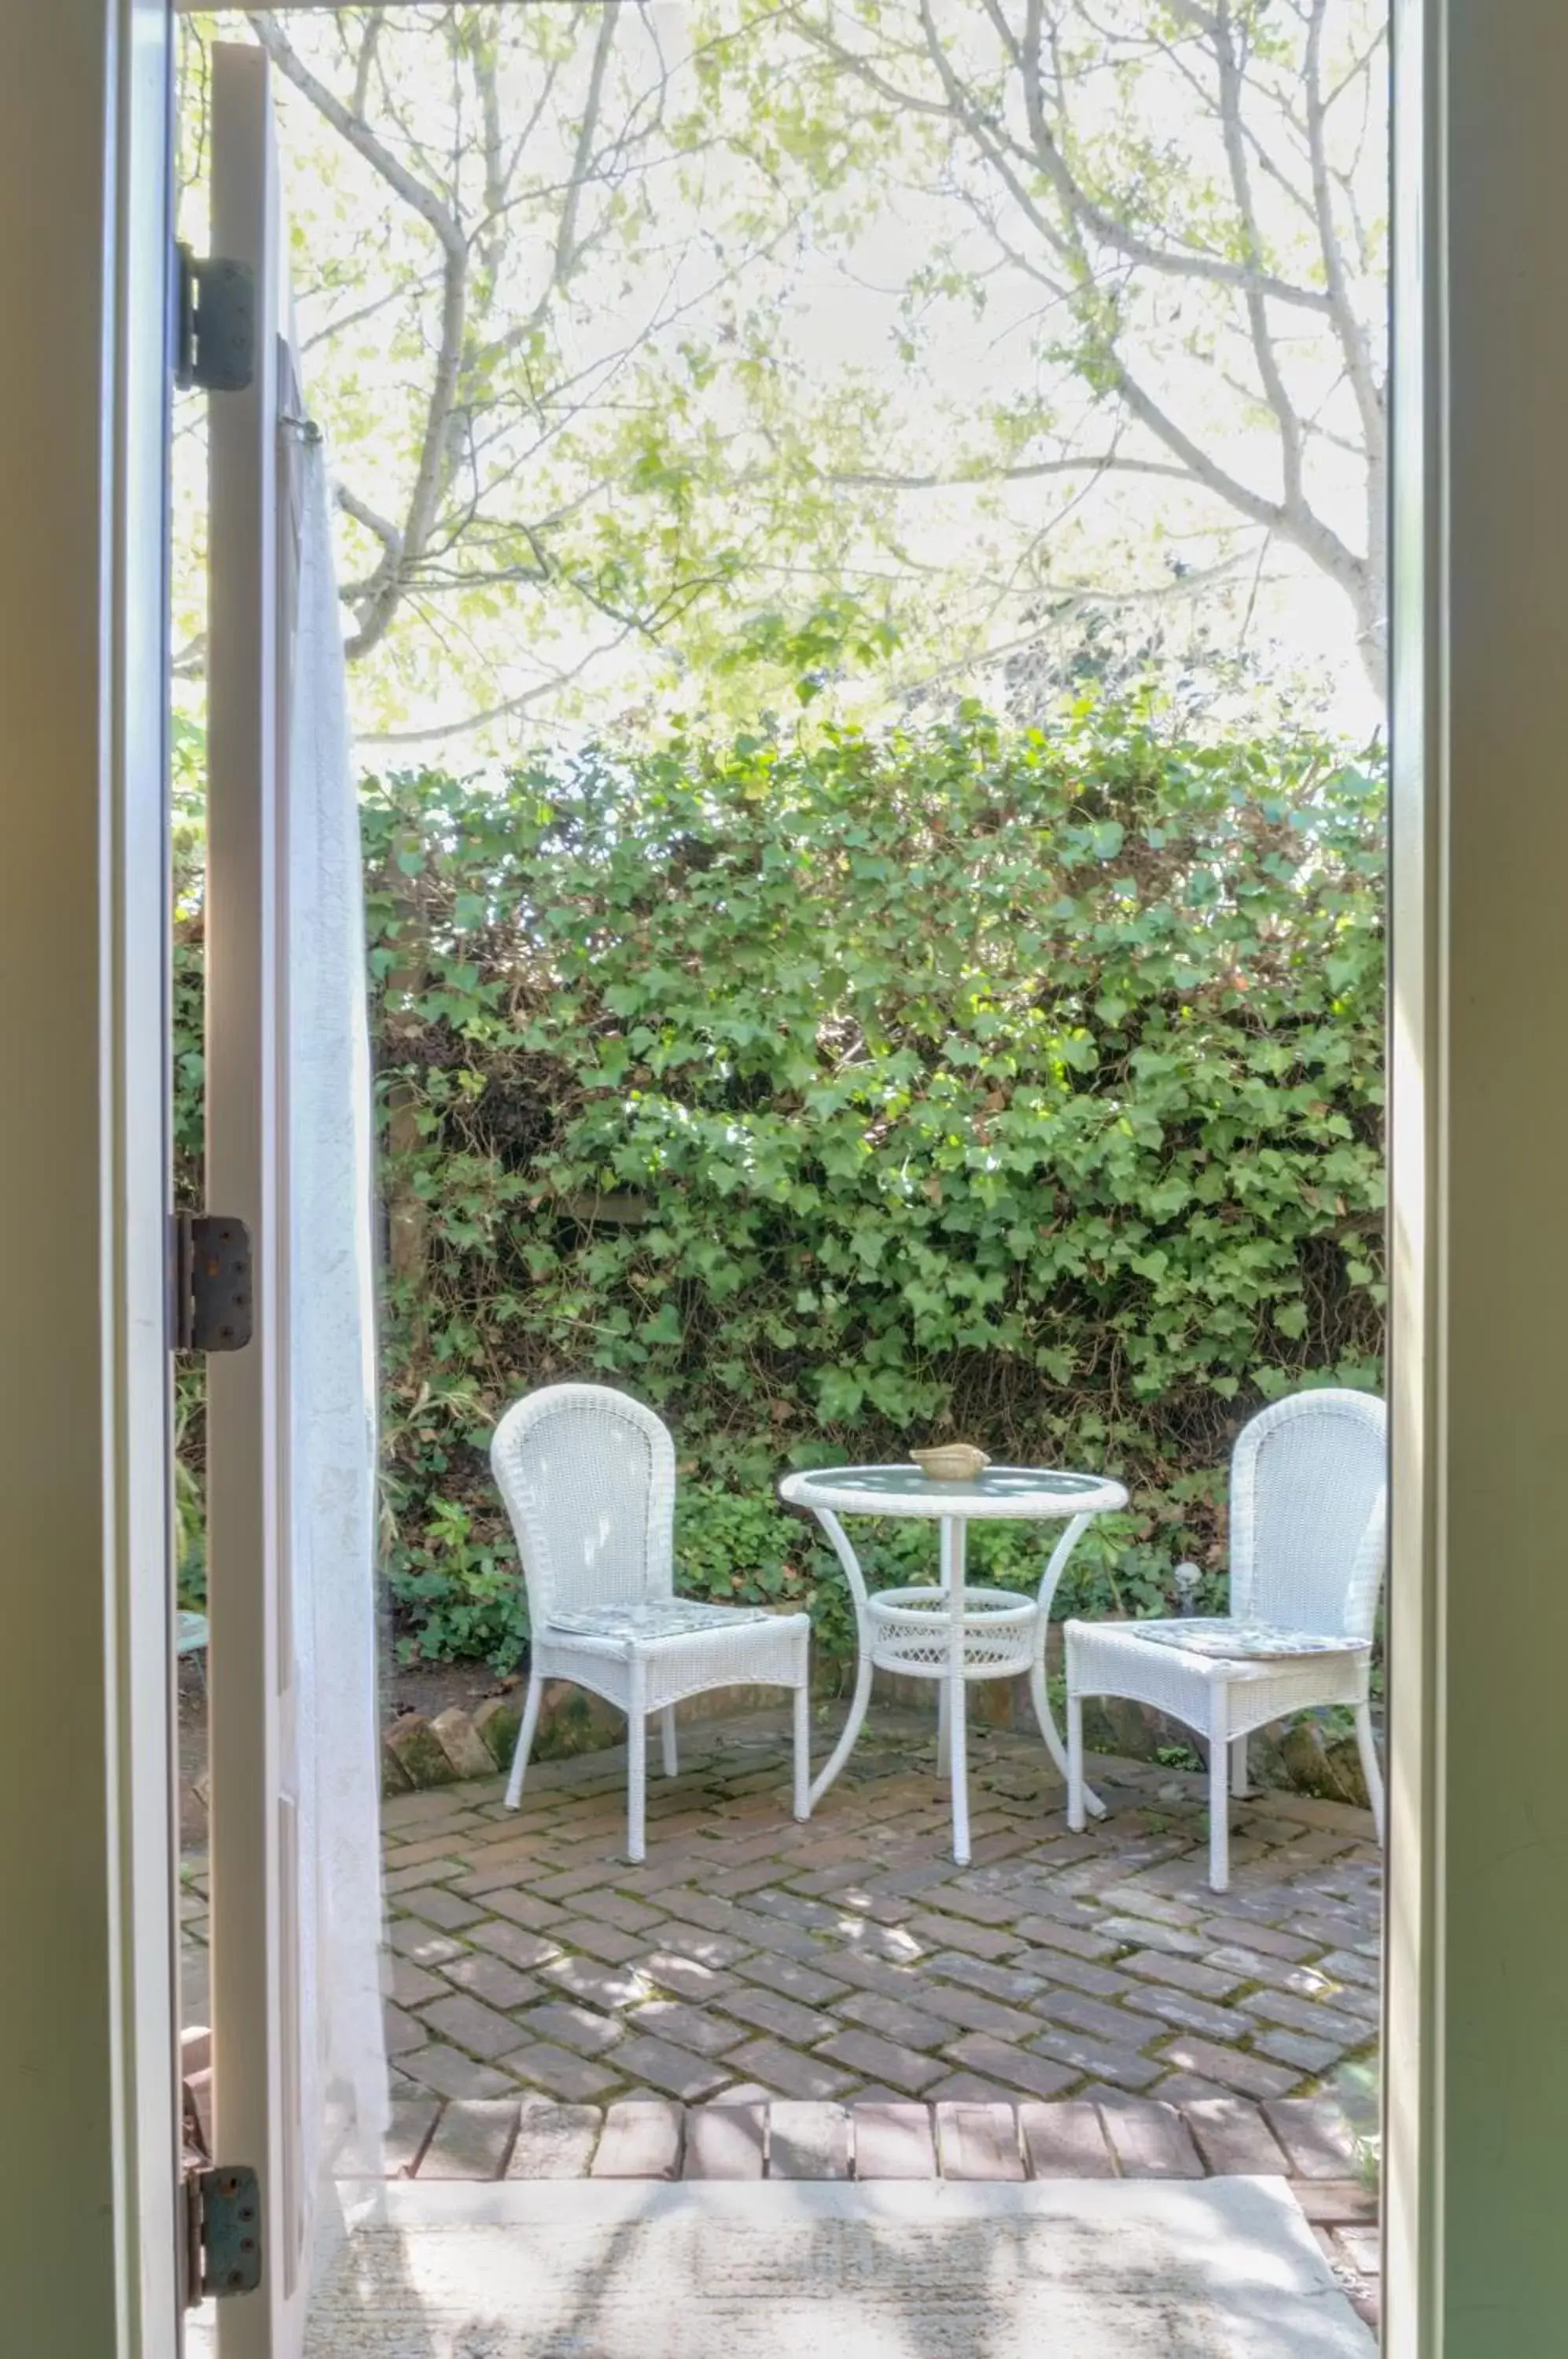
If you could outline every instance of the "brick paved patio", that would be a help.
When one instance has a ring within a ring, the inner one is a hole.
[[[1332,2256],[1367,2276],[1370,2212],[1332,2090],[1338,2067],[1370,2051],[1377,2035],[1380,1863],[1367,1815],[1341,1805],[1276,1794],[1234,1806],[1233,1889],[1218,1898],[1206,1888],[1203,1779],[1138,1763],[1100,1763],[1094,1773],[1110,1814],[1099,1830],[1068,1832],[1058,1777],[1035,1735],[980,1729],[972,1739],[975,1864],[953,1868],[946,1789],[934,1777],[931,1722],[875,1715],[849,1767],[807,1827],[788,1818],[789,1759],[781,1723],[757,1718],[685,1730],[680,1777],[650,1779],[648,1861],[624,1864],[625,1755],[618,1749],[535,1768],[518,1817],[504,1811],[498,1777],[390,1799],[385,1807],[389,1933],[387,2021],[397,2120],[389,2169],[423,2175],[885,2175],[884,2166],[956,2176],[1050,2176],[1075,2155],[1082,2172],[1280,2171],[1309,2190],[1309,2213],[1339,2236]],[[192,1936],[204,1932],[200,1871],[187,1900]],[[789,2158],[822,2149],[808,2171]]]
[[[782,1731],[755,1721],[688,1733],[680,1778],[651,1781],[648,1862],[624,1864],[625,1761],[619,1750],[539,1767],[517,1818],[503,1810],[498,1780],[406,1796],[385,1806],[391,1961],[390,2041],[402,2090],[474,2099],[528,2091],[578,2104],[659,2095],[685,2102],[1051,2099],[1105,2091],[1178,2101],[1233,2094],[1261,2101],[1310,2093],[1375,2039],[1380,1862],[1365,1815],[1342,1806],[1280,1795],[1236,1807],[1233,1890],[1217,1899],[1204,1882],[1203,1780],[1145,1765],[1107,1765],[1101,1782],[1110,1818],[1082,1837],[1066,1831],[1060,1782],[1036,1737],[988,1731],[974,1737],[975,1865],[952,1867],[946,1789],[934,1777],[929,1723],[882,1717],[809,1826],[790,1821]]]
[[[757,1718],[686,1731],[680,1778],[651,1780],[648,1864],[623,1864],[625,1757],[619,1749],[536,1767],[517,1817],[504,1811],[498,1778],[393,1799],[384,1808],[390,1944],[388,2030],[397,2094],[476,2099],[532,2093],[579,2104],[659,2095],[686,2103],[782,2099],[856,2103],[1140,2095],[1178,2103],[1228,2094],[1262,2102],[1313,2093],[1374,2042],[1377,2019],[1379,1858],[1366,1815],[1342,1805],[1277,1794],[1235,1806],[1234,1888],[1219,1898],[1204,1884],[1203,1779],[1131,1762],[1100,1765],[1108,1821],[1079,1837],[1065,1830],[1060,1784],[1037,1738],[1007,1731],[974,1734],[975,1865],[952,1867],[945,1789],[932,1774],[929,1724],[903,1715],[873,1719],[849,1767],[807,1827],[789,1821],[783,1732]],[[202,1863],[188,1869],[187,1930],[205,1936]]]

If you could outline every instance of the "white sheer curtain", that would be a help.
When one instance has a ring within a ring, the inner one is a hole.
[[[288,845],[285,1118],[289,1158],[286,1400],[299,1786],[300,2102],[304,2188],[317,2190],[326,2229],[342,2210],[327,2199],[332,2180],[377,2174],[387,2099],[379,1982],[381,1930],[376,1590],[376,1373],[373,1211],[373,1128],[361,849],[324,451],[295,386],[286,387],[279,479]]]

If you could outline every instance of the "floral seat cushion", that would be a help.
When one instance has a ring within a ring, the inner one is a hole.
[[[1260,1660],[1367,1651],[1368,1643],[1345,1636],[1305,1632],[1262,1621],[1217,1616],[1194,1616],[1172,1619],[1142,1621],[1127,1625],[1131,1636],[1206,1658],[1232,1660]]]
[[[760,1623],[771,1618],[764,1608],[719,1605],[679,1597],[631,1603],[616,1603],[552,1614],[548,1625],[550,1633],[615,1640],[651,1640],[688,1636],[748,1623]]]

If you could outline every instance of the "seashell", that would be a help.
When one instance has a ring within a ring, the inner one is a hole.
[[[987,1453],[974,1445],[963,1442],[951,1442],[913,1450],[910,1453],[911,1460],[929,1480],[962,1482],[975,1479],[990,1462]]]

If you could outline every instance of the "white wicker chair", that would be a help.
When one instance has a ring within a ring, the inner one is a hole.
[[[661,1713],[665,1773],[677,1774],[675,1704],[688,1695],[729,1686],[779,1685],[794,1690],[794,1817],[810,1817],[809,1616],[683,1600],[673,1594],[674,1448],[668,1430],[651,1410],[613,1388],[566,1383],[536,1391],[505,1412],[491,1443],[491,1462],[519,1544],[528,1600],[531,1634],[530,1671],[523,1718],[506,1793],[507,1808],[518,1808],[545,1682],[562,1679],[588,1689],[626,1712],[628,1719],[628,1857],[637,1863],[645,1858],[647,1721],[650,1712]]]
[[[1292,1396],[1263,1410],[1241,1431],[1232,1457],[1230,1614],[1120,1625],[1069,1621],[1065,1627],[1070,1827],[1085,1827],[1082,1701],[1087,1696],[1112,1695],[1141,1701],[1204,1734],[1210,1744],[1210,1883],[1217,1893],[1228,1887],[1228,1794],[1247,1792],[1247,1739],[1249,1732],[1298,1710],[1341,1703],[1354,1708],[1358,1746],[1379,1837],[1383,1832],[1383,1788],[1367,1701],[1374,1623],[1386,1556],[1386,1412],[1380,1400],[1360,1392],[1324,1388]]]

